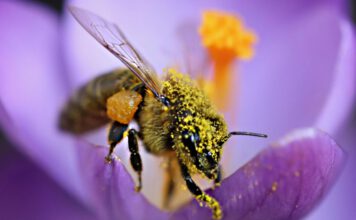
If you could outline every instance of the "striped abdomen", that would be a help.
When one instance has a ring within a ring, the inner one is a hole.
[[[119,91],[132,89],[136,85],[140,83],[137,77],[132,72],[127,69],[120,69],[98,76],[79,89],[69,100],[62,111],[60,117],[60,128],[68,132],[80,134],[107,124],[110,120],[107,115],[106,110],[106,103],[107,99]]]

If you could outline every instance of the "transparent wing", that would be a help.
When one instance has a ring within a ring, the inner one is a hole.
[[[161,93],[161,87],[157,76],[155,72],[151,66],[139,53],[130,43],[125,36],[118,26],[113,23],[109,22],[97,15],[93,13],[83,9],[77,7],[71,6],[69,9],[72,14],[85,30],[89,33],[101,44],[125,64],[146,86],[147,88],[151,90],[156,97],[164,97]]]

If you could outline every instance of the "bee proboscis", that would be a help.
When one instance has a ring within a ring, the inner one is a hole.
[[[215,184],[219,184],[221,180],[221,169],[219,164],[224,143],[233,135],[246,135],[262,137],[268,137],[263,134],[248,132],[228,132],[223,116],[219,114],[205,94],[189,76],[171,70],[162,81],[157,76],[155,71],[127,39],[121,30],[114,24],[88,11],[75,7],[70,7],[71,13],[86,31],[108,50],[124,63],[128,69],[121,69],[96,77],[78,90],[67,103],[60,116],[60,127],[67,132],[78,134],[86,132],[111,122],[108,138],[110,148],[105,160],[110,161],[114,149],[127,133],[131,164],[138,177],[137,191],[141,190],[141,183],[142,163],[138,148],[138,139],[142,140],[147,151],[155,155],[166,157],[170,160],[177,160],[184,180],[189,190],[197,200],[205,203],[212,211],[214,219],[221,219],[223,214],[218,201],[203,191],[194,181],[190,175],[199,174],[213,180]],[[140,130],[129,129],[128,124],[135,119]],[[171,194],[167,192],[165,202],[169,201]],[[172,176],[168,181],[173,184]]]

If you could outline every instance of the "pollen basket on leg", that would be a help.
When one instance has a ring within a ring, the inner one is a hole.
[[[117,121],[124,124],[128,124],[132,119],[133,118],[136,111],[137,111],[138,107],[142,100],[142,96],[138,93],[133,91],[124,90],[117,93],[110,97],[107,101],[107,114],[109,118],[115,121]]]

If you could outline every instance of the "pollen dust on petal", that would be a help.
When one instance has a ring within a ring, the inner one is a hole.
[[[254,53],[253,46],[256,41],[256,36],[251,32],[245,29],[240,18],[232,14],[220,11],[210,11],[212,10],[203,12],[202,24],[199,29],[199,33],[201,37],[202,44],[207,50],[212,61],[214,71],[213,76],[211,81],[204,81],[200,80],[200,82],[208,94],[210,96],[220,109],[224,109],[229,99],[230,90],[233,89],[235,94],[236,88],[236,80],[232,85],[232,75],[234,72],[234,63],[235,59],[239,59],[246,60],[252,58]]]

